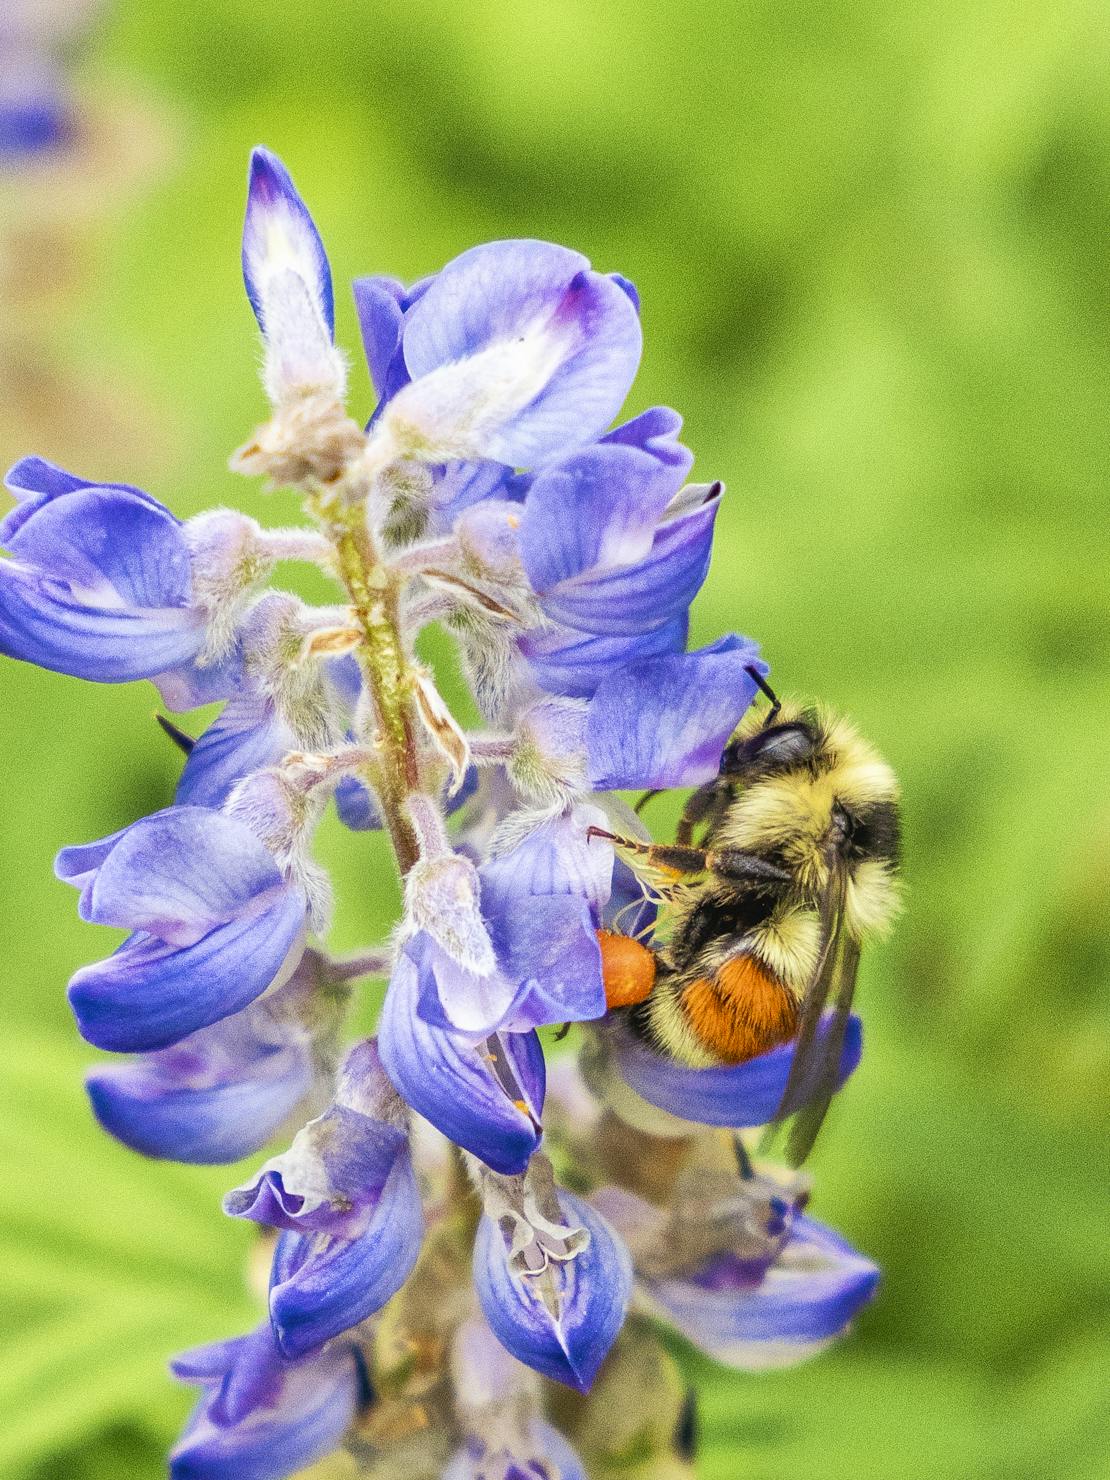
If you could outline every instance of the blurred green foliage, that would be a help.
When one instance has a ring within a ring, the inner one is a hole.
[[[704,1383],[704,1473],[710,1480],[806,1473],[824,1480],[1089,1480],[1110,1475],[1106,1123],[1110,1100],[1110,793],[1107,389],[1110,385],[1110,19],[1102,0],[828,0],[708,0],[687,8],[588,0],[342,0],[296,7],[263,0],[118,0],[95,37],[80,82],[101,110],[138,85],[167,116],[175,144],[151,189],[88,236],[93,269],[77,303],[39,326],[69,367],[132,403],[137,451],[121,467],[90,422],[81,471],[144,483],[182,514],[233,501],[275,524],[295,516],[290,500],[235,483],[225,457],[263,415],[254,327],[237,272],[245,157],[262,140],[285,156],[321,225],[340,287],[340,335],[355,357],[358,340],[345,280],[367,270],[417,278],[476,240],[530,234],[570,243],[640,283],[647,348],[632,410],[661,399],[682,408],[701,476],[729,483],[713,571],[696,611],[699,641],[733,627],[761,638],[781,689],[819,696],[854,715],[901,771],[906,793],[908,912],[891,946],[869,953],[861,982],[869,1049],[815,1156],[816,1211],[884,1265],[885,1282],[854,1335],[810,1367],[771,1376],[720,1375],[690,1356]],[[170,1350],[240,1329],[253,1318],[242,1278],[251,1240],[217,1208],[235,1173],[149,1165],[98,1135],[81,1096],[82,1046],[65,1010],[64,980],[105,947],[50,872],[57,846],[103,834],[170,799],[175,757],[151,722],[152,690],[109,691],[8,664],[3,669],[5,967],[0,1265],[0,1473],[24,1480],[148,1480],[189,1406],[162,1371]],[[340,877],[339,945],[380,937],[397,902],[381,850],[329,826],[321,850]],[[652,818],[665,831],[679,804],[664,798]]]

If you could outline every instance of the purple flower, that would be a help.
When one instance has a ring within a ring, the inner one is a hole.
[[[637,1307],[668,1323],[716,1360],[750,1370],[789,1365],[815,1354],[839,1335],[874,1294],[880,1271],[831,1230],[801,1214],[807,1195],[801,1178],[787,1185],[750,1169],[738,1179],[735,1171],[694,1165],[681,1174],[666,1208],[657,1207],[620,1188],[603,1188],[593,1199],[628,1239],[637,1275]]]
[[[598,1018],[606,1011],[596,931],[609,893],[613,855],[604,843],[589,844],[588,827],[604,825],[605,815],[596,807],[580,806],[534,828],[519,844],[487,862],[475,874],[481,897],[471,894],[461,920],[450,935],[443,933],[453,914],[437,896],[433,908],[423,908],[410,889],[410,916],[422,928],[402,953],[417,972],[419,985],[418,1012],[430,1024],[479,1039],[503,1028],[519,1033],[547,1024]],[[475,870],[457,854],[446,861],[456,870]],[[467,950],[461,945],[464,934],[474,942]]]
[[[0,652],[45,668],[99,682],[123,682],[147,677],[155,682],[170,708],[186,708],[233,694],[240,679],[235,661],[206,661],[209,613],[195,598],[193,558],[184,527],[156,499],[127,485],[94,485],[40,459],[24,459],[11,470],[5,482],[20,502],[0,525],[0,541],[13,557],[0,563]]]
[[[582,255],[549,243],[525,240],[495,242],[469,250],[448,264],[420,291],[396,297],[396,312],[389,306],[390,289],[379,279],[361,289],[361,319],[371,347],[371,362],[390,400],[373,426],[388,455],[442,464],[454,460],[490,459],[509,466],[535,466],[590,442],[604,431],[622,404],[638,367],[641,345],[638,313],[628,293],[613,279],[593,271]],[[397,323],[404,373],[388,348],[393,323]]]
[[[721,486],[693,486],[681,500],[677,498],[693,458],[672,437],[662,441],[662,456],[653,437],[650,451],[635,443],[635,423],[624,429],[628,442],[603,441],[542,470],[532,481],[520,513],[519,538],[521,561],[546,619],[570,629],[601,636],[634,637],[674,620],[686,611],[705,578]],[[666,407],[644,415],[661,421]]]
[[[341,397],[345,382],[343,362],[334,345],[334,301],[330,268],[320,235],[284,164],[273,153],[261,147],[252,151],[242,247],[242,266],[247,293],[265,340],[266,350],[264,377],[269,397],[277,406],[289,398],[319,392]]]
[[[428,1023],[418,1012],[421,995],[418,967],[406,953],[402,953],[388,989],[378,1025],[378,1045],[382,1063],[393,1084],[409,1105],[456,1144],[468,1150],[498,1172],[521,1172],[540,1141],[545,1082],[544,1056],[536,1033],[501,1032],[479,1039]]]
[[[127,1052],[164,1048],[243,1009],[268,989],[280,985],[294,970],[304,949],[307,901],[303,888],[286,880],[273,857],[246,824],[232,817],[193,806],[162,811],[96,843],[63,849],[56,862],[57,876],[81,890],[79,912],[84,920],[133,931],[112,957],[75,973],[68,994],[82,1034],[98,1047]]]
[[[170,1458],[170,1480],[283,1480],[337,1449],[369,1394],[362,1363],[352,1347],[337,1344],[312,1357],[292,1361],[281,1356],[268,1324],[249,1335],[195,1349],[174,1360],[172,1370],[179,1379],[199,1384],[204,1392]]]
[[[767,672],[756,643],[730,635],[696,652],[640,658],[617,665],[603,674],[588,699],[541,699],[524,710],[517,721],[518,753],[513,762],[513,776],[523,789],[542,787],[548,778],[561,778],[579,789],[607,790],[695,786],[717,775],[722,751],[757,691],[752,671]]]
[[[544,1376],[587,1392],[623,1324],[632,1287],[632,1267],[623,1243],[594,1208],[562,1189],[556,1190],[546,1158],[534,1158],[525,1177],[485,1179],[484,1187],[485,1212],[475,1238],[474,1277],[481,1307],[495,1335],[512,1355]]]
[[[288,1151],[268,1162],[252,1180],[228,1194],[224,1204],[227,1213],[286,1230],[275,1254],[270,1293],[271,1318],[281,1350],[290,1357],[303,1355],[373,1314],[401,1287],[415,1264],[423,1234],[423,1214],[408,1142],[405,1108],[383,1072],[373,1042],[364,1042],[348,1054],[332,1108],[301,1130]]]
[[[237,1161],[262,1147],[311,1096],[316,1080],[311,1040],[305,1030],[275,1022],[270,1011],[270,997],[169,1047],[145,1054],[128,1064],[99,1066],[88,1075],[86,1085],[94,1112],[103,1128],[133,1149],[149,1156],[190,1163],[217,1164]]]
[[[657,1053],[629,1035],[622,1027],[615,1026],[607,1039],[619,1077],[641,1098],[674,1116],[691,1122],[732,1128],[758,1126],[770,1122],[778,1110],[789,1078],[795,1045],[784,1044],[742,1064],[693,1069]],[[847,1022],[837,1084],[842,1085],[859,1064],[862,1053],[862,1023],[855,1015]],[[794,1108],[804,1105],[817,1089],[816,1083],[798,1085]],[[827,1021],[817,1032],[830,1031]]]

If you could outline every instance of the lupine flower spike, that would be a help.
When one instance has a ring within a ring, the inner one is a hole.
[[[279,1480],[343,1447],[360,1473],[459,1480],[583,1480],[641,1455],[644,1473],[693,1474],[694,1399],[657,1333],[669,1327],[722,1363],[750,1370],[801,1360],[842,1334],[875,1291],[876,1267],[804,1210],[809,1184],[799,1172],[753,1158],[754,1128],[819,1114],[861,1061],[861,1026],[848,1004],[859,940],[886,920],[894,859],[892,780],[854,734],[809,712],[750,711],[769,674],[755,641],[731,633],[688,651],[689,611],[708,569],[723,484],[693,481],[678,414],[659,406],[617,423],[642,352],[638,294],[627,279],[562,246],[523,239],[476,246],[411,288],[384,276],[357,280],[355,301],[378,404],[351,415],[335,325],[332,273],[320,234],[285,165],[261,148],[251,162],[241,264],[261,335],[269,417],[233,457],[235,468],[300,492],[307,523],[281,531],[226,509],[181,522],[152,495],[124,482],[93,482],[32,456],[6,476],[15,503],[0,527],[0,651],[94,683],[152,681],[170,710],[225,704],[205,733],[164,720],[186,757],[175,799],[150,817],[113,819],[111,836],[61,849],[56,872],[78,890],[81,918],[130,932],[115,952],[75,973],[68,994],[82,1036],[123,1059],[91,1070],[88,1095],[104,1129],[141,1154],[204,1164],[258,1157],[224,1209],[273,1231],[272,1274],[258,1330],[185,1354],[173,1366],[202,1396],[170,1463],[174,1480]],[[403,887],[404,911],[388,945],[336,960],[326,949],[331,883],[312,855],[313,832],[333,799],[348,827],[386,830]],[[466,732],[413,648],[432,621],[455,635],[484,724]],[[676,843],[653,841],[617,790],[695,787]],[[267,584],[278,560],[308,560],[336,583],[334,604],[314,609]],[[375,1037],[345,1044],[347,1006],[368,974],[389,981]]]

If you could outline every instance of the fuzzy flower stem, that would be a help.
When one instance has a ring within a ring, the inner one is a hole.
[[[405,805],[407,797],[421,788],[414,738],[416,726],[412,709],[410,672],[399,623],[400,580],[381,560],[366,521],[364,504],[333,483],[327,496],[314,495],[309,502],[334,550],[337,573],[350,598],[354,623],[364,636],[357,655],[368,690],[372,697],[379,727],[372,741],[377,757],[367,774],[383,814],[401,873],[407,873],[418,857],[417,841]],[[365,480],[352,466],[339,480],[339,484]]]

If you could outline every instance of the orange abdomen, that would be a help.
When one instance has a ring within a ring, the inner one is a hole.
[[[727,1063],[739,1063],[755,1057],[792,1038],[797,1031],[799,1010],[797,1001],[785,984],[750,956],[738,955],[723,963],[711,981],[701,977],[682,990],[681,1005],[691,1029],[708,1050]]]
[[[654,986],[656,973],[656,958],[652,951],[633,938],[605,930],[598,930],[597,936],[601,952],[602,970],[607,1007],[611,1009],[634,1005],[645,1000]]]

